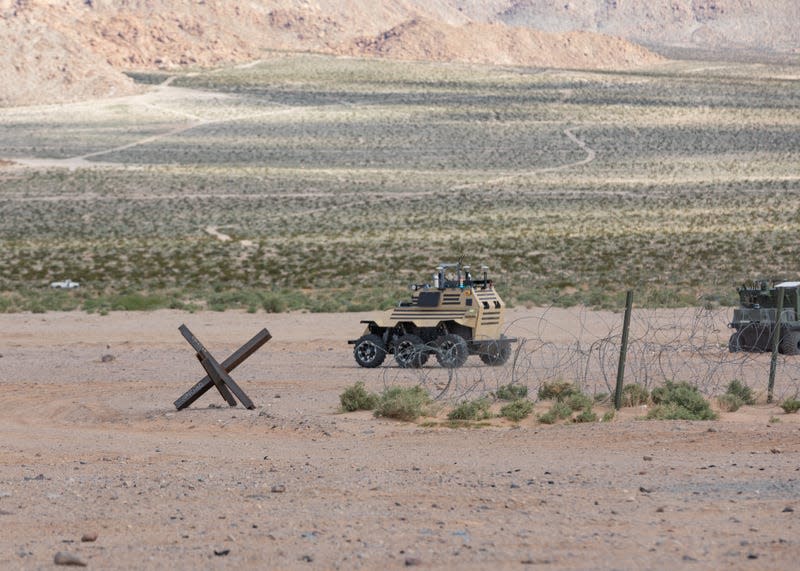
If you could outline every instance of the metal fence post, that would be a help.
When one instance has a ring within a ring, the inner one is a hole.
[[[614,401],[615,409],[618,410],[622,407],[622,393],[628,342],[633,299],[633,290],[628,290],[626,296],[626,308],[625,312],[621,344],[616,383]]]
[[[784,288],[778,287],[776,291],[778,297],[776,311],[776,325],[773,333],[772,346],[772,352],[770,364],[767,398],[767,403],[772,403],[773,397],[775,378],[777,366],[777,360],[781,336],[781,328],[784,300]]]

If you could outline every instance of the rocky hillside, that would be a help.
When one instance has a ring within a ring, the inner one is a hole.
[[[716,49],[731,48],[800,53],[800,2],[795,0],[537,0],[495,0],[496,19],[509,25],[530,27],[553,32],[561,32],[578,29],[619,36],[637,42],[659,46],[692,46]]]
[[[325,53],[427,60],[561,67],[627,68],[657,62],[661,58],[625,38],[652,43],[714,43],[789,50],[798,45],[795,23],[800,20],[797,0],[579,0],[325,0],[0,0],[0,42],[4,47],[4,57],[0,59],[0,106],[80,99],[128,93],[136,89],[123,70],[213,65],[258,59],[268,50],[307,50]]]

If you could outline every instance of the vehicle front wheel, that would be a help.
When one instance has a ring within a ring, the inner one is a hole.
[[[779,348],[781,353],[791,356],[796,355],[800,355],[800,331],[787,331],[781,340]]]
[[[386,356],[386,348],[384,342],[379,336],[372,334],[368,334],[361,337],[356,341],[354,349],[354,357],[356,361],[361,367],[370,368],[374,368],[380,366],[383,362]]]
[[[437,360],[442,367],[447,368],[458,368],[464,365],[467,359],[469,352],[466,341],[461,336],[454,334],[447,334],[439,338],[436,356]]]

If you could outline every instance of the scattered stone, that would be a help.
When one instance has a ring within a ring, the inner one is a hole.
[[[103,354],[100,359],[102,363],[107,363],[111,362],[115,360],[115,356],[110,354]]]
[[[782,511],[782,513],[790,513],[794,512],[794,508],[793,508],[790,506],[786,506]]]
[[[714,427],[709,427],[707,431],[711,433],[715,433],[718,432],[718,429]]]
[[[284,493],[286,490],[286,486],[283,484],[276,484],[271,487],[271,492],[274,493]]]
[[[697,560],[697,559],[687,554],[684,554],[682,558],[683,561],[692,562],[696,562]]]
[[[653,459],[653,457],[651,456],[643,456],[643,460],[646,461],[652,461]]]
[[[66,552],[59,551],[55,554],[54,559],[54,564],[58,565],[67,566],[79,566],[83,567],[87,566],[87,563],[77,556],[73,554]]]
[[[652,489],[651,489],[644,487],[640,487],[639,490],[641,493],[648,494],[652,493]]]
[[[96,532],[87,532],[82,535],[81,540],[83,542],[94,542],[96,541],[98,537],[98,533]]]
[[[307,554],[299,558],[299,560],[306,562],[313,562],[313,558],[311,555],[307,555]]]
[[[416,557],[406,557],[405,560],[405,566],[409,567],[414,566],[418,566],[422,564],[422,560],[420,558]]]
[[[226,556],[230,553],[230,549],[225,548],[227,549],[215,549],[213,552],[215,556]]]
[[[24,477],[24,481],[41,481],[45,480],[45,476],[41,473],[35,477],[27,476]]]
[[[747,559],[754,560],[759,558],[758,554],[752,553],[748,553],[747,558]]]
[[[782,450],[778,448],[771,448],[770,451],[771,453],[776,454],[781,454],[782,452]]]

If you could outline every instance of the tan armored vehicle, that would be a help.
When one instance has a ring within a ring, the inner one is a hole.
[[[505,305],[487,275],[486,268],[482,267],[482,276],[478,279],[473,278],[469,267],[459,264],[439,264],[431,284],[413,284],[411,300],[403,302],[375,321],[361,321],[367,325],[360,339],[348,341],[354,346],[354,358],[361,367],[373,368],[382,364],[387,354],[393,354],[398,365],[405,368],[422,367],[433,354],[441,366],[448,368],[462,367],[469,355],[479,355],[484,363],[495,366],[504,364],[511,354],[511,343],[517,341],[502,334]]]

